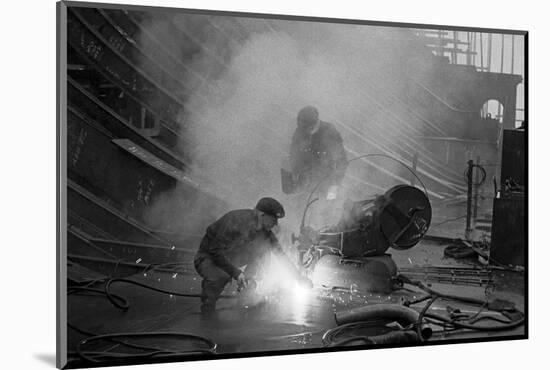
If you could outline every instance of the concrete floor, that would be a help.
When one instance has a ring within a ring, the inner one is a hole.
[[[400,303],[402,299],[419,297],[423,294],[398,289],[389,295],[363,292],[342,292],[316,288],[307,295],[299,298],[288,296],[270,297],[266,304],[255,306],[242,300],[227,299],[219,301],[217,316],[205,320],[199,313],[200,299],[170,296],[123,283],[113,285],[113,292],[124,296],[131,302],[128,311],[117,310],[104,296],[69,295],[68,318],[70,323],[89,332],[100,333],[159,331],[180,331],[208,337],[218,344],[217,353],[223,354],[248,353],[271,351],[323,348],[321,339],[325,331],[336,326],[333,313],[355,307],[379,303]],[[431,283],[431,288],[446,293],[482,299],[500,298],[513,302],[520,311],[524,311],[523,274],[504,271],[493,271],[493,283],[479,286]],[[200,293],[200,279],[190,266],[187,271],[176,274],[159,272],[150,272],[133,276],[132,279],[164,289],[190,293]],[[407,268],[411,266],[452,265],[452,261],[442,258],[444,246],[438,243],[423,241],[420,245],[408,251],[393,251],[392,255],[400,268]],[[500,332],[477,332],[466,330],[450,333],[436,332],[429,341],[438,341],[505,336],[516,336],[526,334],[522,326],[512,330]],[[478,307],[455,302],[439,300],[430,307],[430,312],[446,315],[448,306],[473,314],[478,311]],[[69,349],[74,349],[76,344],[86,337],[69,328]],[[226,294],[236,294],[234,284],[226,288]],[[412,307],[420,311],[425,303],[421,303]],[[498,312],[487,313],[502,318]],[[111,345],[106,345],[102,348],[117,349]],[[498,325],[487,320],[487,325]],[[191,344],[177,343],[184,346]]]

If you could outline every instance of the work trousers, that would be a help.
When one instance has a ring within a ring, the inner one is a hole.
[[[201,297],[202,304],[201,308],[201,312],[206,313],[212,313],[215,309],[216,303],[227,284],[231,282],[232,277],[216,265],[212,259],[207,254],[199,254],[195,257],[194,264],[195,268],[198,273],[203,279],[201,283],[202,290]],[[263,267],[263,260],[258,257],[246,266],[246,268],[244,272],[247,277],[255,279]]]
[[[206,313],[212,313],[215,309],[216,302],[227,284],[231,282],[232,277],[223,270],[216,266],[212,260],[212,259],[207,256],[197,256],[194,261],[194,265],[197,272],[203,279],[201,285],[202,291],[201,302],[202,300],[201,312]]]

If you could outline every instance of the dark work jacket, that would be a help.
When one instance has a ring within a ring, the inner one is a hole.
[[[262,229],[260,221],[260,213],[254,209],[242,209],[230,211],[208,227],[205,235],[202,240],[198,251],[195,258],[207,257],[212,259],[215,264],[234,278],[238,277],[241,271],[237,266],[247,265],[255,262],[265,254],[270,251],[276,254],[285,255],[275,235],[270,231],[266,231]]]
[[[314,185],[323,178],[327,178],[327,185],[339,185],[344,177],[347,166],[347,158],[342,139],[340,134],[331,123],[320,121],[320,127],[313,135],[309,136],[299,127],[296,130],[292,139],[290,151],[290,164],[293,173],[299,177],[299,182],[303,185],[307,183]]]

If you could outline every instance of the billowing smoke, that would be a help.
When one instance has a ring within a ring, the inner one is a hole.
[[[188,79],[193,87],[186,91],[188,110],[179,117],[186,140],[193,143],[191,158],[194,176],[208,182],[218,196],[234,208],[251,208],[261,196],[272,196],[286,205],[288,217],[282,223],[282,227],[297,231],[304,203],[295,196],[284,195],[281,190],[280,168],[282,160],[288,155],[290,140],[296,125],[296,114],[305,104],[318,107],[321,119],[333,123],[341,133],[350,159],[363,154],[391,152],[390,145],[420,129],[409,122],[387,119],[392,97],[387,91],[406,90],[406,84],[397,77],[415,56],[415,46],[401,41],[409,37],[406,30],[381,27],[273,20],[268,23],[264,20],[213,16],[177,15],[170,21],[200,41],[201,49],[188,60]],[[382,193],[400,180],[383,175],[382,171],[359,160],[350,164],[343,186],[342,198],[364,199]],[[368,159],[387,171],[398,174],[404,173],[395,163]],[[174,219],[185,219],[186,215],[162,213],[172,224]],[[200,206],[181,210],[187,214],[200,212]],[[189,146],[182,142],[182,150],[189,152]],[[177,47],[177,40],[169,40],[172,47]],[[182,40],[181,56],[187,46]],[[160,202],[171,202],[168,196]],[[154,209],[164,209],[162,203]]]

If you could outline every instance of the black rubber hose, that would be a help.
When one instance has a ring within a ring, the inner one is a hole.
[[[418,319],[416,325],[416,332],[418,336],[418,338],[422,343],[425,340],[421,329],[422,325],[423,319],[430,306],[440,297],[436,296],[432,296],[428,303],[424,306],[422,310],[419,314]]]
[[[202,294],[179,293],[150,286],[133,280],[121,278],[117,278],[111,279],[105,284],[104,292],[107,297],[112,304],[117,307],[121,309],[126,310],[129,308],[129,304],[127,300],[119,296],[116,299],[113,294],[110,290],[113,283],[122,282],[135,285],[165,294],[176,296],[195,298],[201,298]],[[218,298],[223,299],[236,299],[237,297],[233,295],[222,295]]]
[[[81,287],[75,286],[77,287],[70,287],[67,292],[68,295],[75,294],[80,292],[84,293],[88,292],[92,293],[96,293],[99,295],[106,295],[106,293],[104,289],[91,288],[87,287]],[[129,305],[128,301],[123,297],[119,295],[112,293],[110,293],[111,298],[119,302],[119,303],[115,305],[118,307],[128,307]]]
[[[415,343],[419,341],[419,337],[417,333],[413,330],[398,330],[396,331],[392,331],[388,333],[380,335],[368,337],[369,341],[373,344],[402,344]]]
[[[378,319],[390,319],[399,322],[402,326],[415,325],[419,322],[419,313],[413,309],[399,305],[393,304],[375,304],[352,309],[348,311],[336,312],[335,317],[336,323],[339,325],[356,322],[373,320]],[[422,338],[430,338],[432,330],[428,327],[420,327],[419,329]]]

